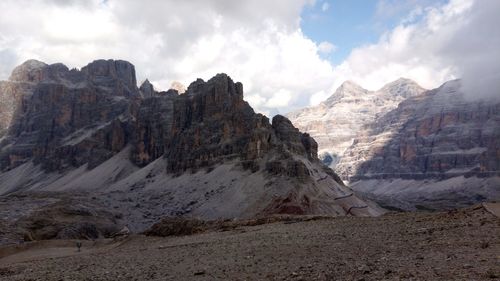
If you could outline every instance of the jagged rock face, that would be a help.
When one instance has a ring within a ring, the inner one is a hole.
[[[11,121],[15,105],[15,100],[13,95],[8,94],[7,88],[9,84],[3,81],[0,84],[0,140],[5,133],[6,133]]]
[[[378,118],[363,131],[355,140],[352,146],[348,148],[335,170],[348,180],[353,188],[385,206],[408,210],[423,209],[447,209],[470,205],[480,202],[500,199],[500,122],[500,101],[475,101],[465,100],[460,90],[460,81],[451,81],[436,89],[419,96],[411,97],[401,103],[397,108]]]
[[[353,145],[348,149],[343,158],[337,167],[337,171],[346,177],[351,176],[350,181],[363,179],[386,178],[421,179],[432,178],[445,179],[462,175],[487,177],[500,174],[500,102],[481,101],[477,102],[466,101],[460,91],[460,81],[452,81],[435,90],[430,91],[420,96],[410,98],[404,101],[395,109],[380,117],[372,124],[367,127],[365,133],[356,138]]]
[[[419,95],[425,90],[413,81],[406,79],[399,79],[385,86],[376,92],[369,91],[350,81],[343,83],[330,98],[317,106],[307,108],[287,114],[287,116],[298,129],[309,133],[318,142],[320,155],[325,164],[333,168],[343,156],[345,151],[362,130],[363,126],[371,123],[377,116],[397,107],[398,103],[408,97]]]
[[[333,96],[319,106],[291,114],[291,120],[300,128],[310,133],[318,139],[320,151],[325,152],[332,162],[336,160],[328,154],[332,151],[338,155],[335,170],[354,189],[384,206],[410,210],[419,208],[434,209],[446,209],[469,205],[486,200],[500,200],[500,148],[500,101],[475,101],[465,100],[460,90],[460,81],[452,81],[435,90],[422,92],[421,88],[407,80],[399,80],[372,94],[350,82],[345,83]],[[336,134],[340,130],[346,138],[335,138],[345,141],[335,142],[327,138]]]
[[[206,82],[200,79],[192,83],[184,94],[179,95],[175,89],[157,93],[149,82],[137,89],[133,65],[122,61],[100,60],[92,63],[80,70],[69,70],[62,64],[49,65],[30,63],[15,74],[17,80],[5,82],[17,89],[25,89],[15,98],[17,106],[7,133],[0,142],[0,195],[19,192],[52,191],[63,192],[72,199],[79,190],[83,199],[91,192],[93,200],[101,206],[120,210],[132,230],[141,231],[162,216],[194,216],[211,219],[258,216],[278,213],[377,216],[383,212],[378,207],[359,198],[349,190],[332,170],[321,164],[317,156],[317,145],[314,139],[296,129],[288,119],[278,115],[270,123],[267,117],[255,113],[243,98],[243,84],[234,82],[226,74],[219,74]],[[42,67],[35,71],[33,65]]]
[[[314,160],[318,159],[318,146],[316,142],[309,134],[305,133],[301,133],[298,129],[294,127],[290,120],[283,116],[277,115],[272,119],[272,126],[274,129],[278,138],[282,141],[288,150],[298,154],[306,155],[308,159]]]
[[[284,116],[276,116],[271,125],[266,117],[260,114],[256,114],[250,106],[243,99],[243,88],[241,83],[235,83],[226,75],[220,74],[206,82],[199,80],[191,84],[185,94],[181,95],[171,94],[164,97],[147,100],[142,104],[136,123],[137,140],[132,157],[137,165],[146,165],[163,155],[166,159],[168,172],[182,172],[188,169],[195,169],[222,163],[224,159],[240,157],[244,160],[252,160],[263,157],[270,149],[285,145],[284,149],[295,154],[306,156],[312,160],[317,160],[317,146],[314,140],[308,136],[301,133]]]
[[[81,72],[92,82],[97,85],[108,87],[115,96],[121,96],[134,98],[138,98],[137,88],[137,84],[135,72],[135,67],[129,62],[118,60],[97,60],[82,68]]]
[[[22,108],[23,104],[23,98],[31,95],[37,83],[43,80],[43,77],[48,75],[41,70],[47,66],[47,64],[34,60],[30,60],[14,69],[8,81],[0,81],[0,138],[6,134],[15,113],[15,108]]]
[[[136,80],[132,64],[126,66],[125,62],[105,61],[96,61],[83,68],[82,71],[70,70],[62,64],[47,65],[29,61],[14,70],[11,81],[6,82],[10,90],[2,91],[4,95],[14,96],[17,106],[0,154],[1,166],[2,170],[10,169],[31,160],[42,165],[46,170],[55,171],[70,166],[77,166],[87,163],[92,167],[102,162],[124,147],[127,141],[126,125],[123,121],[129,118],[129,108],[134,99],[139,97],[137,86],[130,85]],[[34,66],[42,67],[35,70]]]
[[[278,147],[282,141],[286,150],[317,160],[317,146],[312,138],[301,134],[285,117],[277,116],[271,125],[266,117],[256,113],[243,99],[243,87],[241,83],[234,83],[227,75],[221,74],[206,82],[199,80],[191,84],[185,94],[179,96],[175,90],[158,93],[148,81],[144,82],[140,89],[134,88],[135,76],[133,66],[121,61],[110,61],[98,60],[79,70],[70,71],[61,64],[47,65],[30,61],[16,69],[12,75],[17,83],[30,83],[31,89],[20,94],[21,104],[11,124],[1,157],[2,169],[11,169],[32,159],[36,164],[40,163],[46,170],[55,171],[71,166],[77,166],[88,163],[89,167],[95,167],[118,152],[128,143],[133,143],[131,158],[136,165],[145,166],[163,155],[166,159],[168,172],[176,173],[220,163],[227,157],[240,157],[245,160],[252,160],[261,157],[272,147]],[[145,100],[137,102],[141,93]]]
[[[153,86],[150,82],[150,81],[146,79],[141,85],[139,89],[141,93],[143,98],[148,98],[153,97],[156,95],[156,91],[155,91]]]

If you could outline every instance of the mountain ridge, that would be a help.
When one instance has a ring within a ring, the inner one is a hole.
[[[401,97],[400,101],[387,107],[380,107],[378,114],[373,114],[371,119],[362,119],[363,115],[350,114],[353,120],[342,119],[338,114],[355,112],[358,108],[351,103],[337,103],[323,111],[331,111],[331,119],[318,117],[314,128],[307,128],[307,114],[305,120],[290,118],[295,125],[318,139],[316,128],[323,128],[325,134],[346,125],[352,129],[354,122],[354,129],[345,143],[322,142],[319,136],[319,151],[341,149],[340,156],[335,163],[335,171],[357,191],[387,207],[411,210],[418,208],[443,209],[467,206],[485,200],[498,200],[500,193],[497,187],[500,183],[500,145],[498,141],[500,129],[500,103],[493,101],[469,101],[461,91],[460,80],[448,81],[438,88],[416,94],[411,92],[416,88],[404,78],[382,87],[388,97],[395,95]],[[323,124],[340,120],[341,125],[327,127]],[[375,102],[371,106],[380,106]]]
[[[158,92],[150,87],[137,88],[134,65],[124,61],[97,60],[79,70],[70,70],[61,64],[48,65],[38,69],[27,68],[28,74],[20,76],[30,81],[6,81],[10,91],[0,93],[0,96],[10,96],[17,106],[9,127],[0,144],[0,194],[7,197],[28,194],[28,203],[43,208],[32,202],[40,194],[60,194],[99,206],[104,210],[111,208],[132,231],[141,231],[163,216],[192,216],[204,219],[245,218],[275,214],[312,214],[369,216],[382,214],[383,210],[375,204],[357,197],[332,170],[321,164],[317,156],[317,143],[306,133],[302,133],[285,117],[277,115],[271,121],[263,115],[256,113],[243,98],[243,84],[233,81],[227,74],[218,74],[206,82],[199,79],[190,84],[186,92],[180,96],[177,91]],[[50,200],[67,200],[55,195]]]
[[[308,132],[316,139],[320,147],[319,152],[326,165],[334,168],[344,151],[349,147],[356,136],[363,126],[368,124],[379,114],[389,110],[395,108],[399,102],[410,96],[418,95],[426,91],[415,82],[409,79],[401,78],[383,86],[379,90],[371,91],[365,89],[351,81],[347,81],[337,88],[335,92],[323,102],[316,106],[309,107],[289,113],[286,115],[300,130]]]

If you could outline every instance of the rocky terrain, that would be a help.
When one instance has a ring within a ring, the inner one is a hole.
[[[447,280],[500,280],[500,219],[488,212],[480,205],[469,209],[434,213],[417,212],[411,213],[393,213],[374,218],[358,217],[341,217],[303,220],[299,218],[271,223],[225,229],[185,236],[155,237],[135,236],[113,240],[84,241],[82,251],[78,252],[74,240],[47,241],[27,243],[23,245],[0,247],[0,280]]]
[[[320,143],[320,150],[333,151],[332,146],[340,152],[339,160],[334,170],[357,191],[385,206],[408,210],[423,209],[448,209],[484,201],[500,199],[500,101],[474,101],[465,99],[460,89],[460,80],[447,82],[440,88],[425,92],[420,88],[399,85],[399,100],[381,108],[373,100],[373,95],[383,97],[388,90],[371,93],[349,83],[343,85],[333,96],[319,107],[324,107],[333,100],[341,100],[348,96],[362,96],[358,100],[367,99],[376,106],[358,101],[353,104],[339,103],[329,107],[329,115],[317,119],[318,126],[307,127],[307,120],[315,119],[306,112],[320,112],[313,108],[304,110],[298,115],[291,114],[293,122],[300,128],[310,132],[313,137],[318,133],[320,141],[324,133],[315,129],[331,122],[338,122],[342,117],[335,116],[348,116],[350,120],[339,121],[351,128],[348,140],[343,144],[332,142]],[[379,111],[366,120],[367,114],[360,114],[358,105],[368,112]],[[324,127],[324,132],[335,132],[335,128]],[[407,80],[397,80],[406,85],[415,85]],[[383,89],[388,89],[399,83],[391,83]],[[352,126],[351,122],[360,124]],[[382,100],[390,100],[386,97]]]
[[[183,95],[174,90],[157,92],[148,80],[137,88],[134,66],[126,61],[97,60],[80,69],[69,69],[62,64],[49,65],[35,61],[29,61],[16,68],[8,81],[3,81],[0,95],[2,102],[2,137],[0,141],[0,193],[3,197],[3,213],[15,213],[21,203],[31,208],[23,209],[21,217],[3,222],[15,226],[21,225],[19,220],[45,213],[50,209],[82,202],[77,210],[60,209],[65,213],[85,213],[88,221],[100,222],[93,234],[102,235],[108,227],[116,228],[126,225],[133,231],[142,231],[163,216],[190,216],[204,219],[243,218],[285,213],[371,216],[381,214],[382,210],[375,205],[356,196],[333,171],[320,162],[317,155],[317,145],[314,139],[296,129],[288,119],[278,115],[270,122],[267,117],[255,113],[243,98],[243,85],[235,82],[226,74],[219,74],[206,82],[200,79],[192,83]],[[65,235],[70,218],[54,216],[52,236]],[[24,237],[36,235],[28,227],[18,230]],[[88,214],[87,209],[104,210]]]

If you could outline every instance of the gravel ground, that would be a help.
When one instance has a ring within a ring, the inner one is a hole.
[[[241,227],[230,231],[205,233],[188,236],[160,238],[135,235],[120,241],[102,241],[93,247],[89,241],[84,244],[82,252],[78,253],[72,241],[54,243],[49,242],[7,256],[5,248],[0,251],[0,280],[500,280],[500,220],[480,207],[470,209],[440,213],[394,213],[375,218],[343,217],[301,222],[281,222],[249,227]]]

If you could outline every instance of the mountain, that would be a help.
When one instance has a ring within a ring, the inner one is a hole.
[[[364,126],[371,123],[378,115],[389,111],[397,107],[400,102],[409,97],[418,95],[426,90],[414,82],[408,79],[401,78],[391,83],[386,85],[378,91],[369,91],[350,81],[344,82],[335,92],[331,97],[317,106],[310,107],[290,113],[287,116],[299,130],[307,132],[318,142],[320,156],[324,162],[326,164],[333,168],[341,159],[345,151],[352,143]]]
[[[21,104],[20,100],[24,93],[32,92],[35,84],[40,80],[41,72],[39,71],[47,65],[45,63],[34,60],[29,60],[14,69],[8,81],[0,81],[0,138],[7,133],[7,130],[14,114],[16,104]]]
[[[15,69],[9,81],[2,82],[1,100],[14,105],[14,111],[6,114],[11,120],[0,142],[0,194],[5,198],[3,210],[18,209],[20,203],[26,206],[19,216],[8,213],[11,219],[3,224],[15,225],[20,217],[26,218],[33,214],[44,214],[44,210],[55,204],[65,212],[95,214],[87,210],[99,209],[107,224],[111,221],[125,225],[134,231],[143,230],[163,216],[190,216],[205,219],[244,218],[273,214],[379,215],[382,211],[375,205],[358,198],[333,171],[320,162],[317,155],[317,142],[307,134],[299,132],[286,117],[277,115],[271,121],[263,115],[256,114],[243,98],[243,85],[220,73],[206,82],[200,79],[190,84],[185,93],[180,95],[176,90],[157,92],[147,80],[138,89],[133,65],[125,61],[113,60],[97,60],[78,70],[59,64],[48,65],[40,62],[29,61]],[[63,204],[69,200],[80,204]]]
[[[424,209],[446,209],[469,205],[477,202],[500,199],[500,103],[489,101],[473,101],[466,99],[460,89],[460,80],[451,81],[436,89],[427,92],[410,80],[400,79],[375,92],[369,92],[350,82],[344,83],[328,100],[316,107],[306,109],[289,115],[293,123],[300,129],[310,133],[318,141],[320,151],[338,154],[335,170],[354,189],[384,206],[407,210]],[[330,141],[329,137],[339,135],[341,131],[345,136],[342,142]]]
[[[500,200],[500,101],[473,101],[466,99],[460,89],[460,80],[454,80],[446,83],[440,87],[418,96],[410,97],[399,104],[398,107],[380,116],[372,123],[365,127],[344,154],[342,159],[335,170],[348,180],[353,188],[374,198],[383,205],[406,209],[424,208],[429,209],[455,208],[487,200]]]

